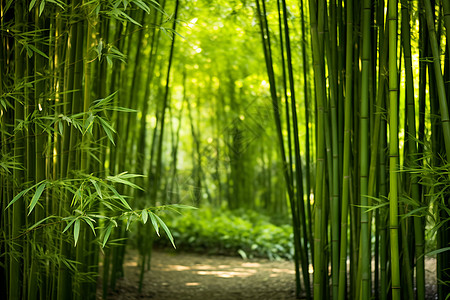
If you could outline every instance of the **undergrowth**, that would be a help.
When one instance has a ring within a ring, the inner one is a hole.
[[[292,226],[288,224],[280,225],[276,225],[271,222],[269,217],[253,211],[247,210],[230,211],[207,208],[203,208],[196,210],[189,210],[183,211],[182,215],[170,216],[165,217],[165,221],[170,229],[175,241],[178,250],[212,254],[239,255],[244,258],[265,257],[273,260],[280,259],[293,259],[294,253]],[[155,245],[158,247],[171,247],[170,241],[163,239],[155,239]]]

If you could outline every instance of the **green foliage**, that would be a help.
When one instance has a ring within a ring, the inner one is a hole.
[[[287,224],[278,226],[270,222],[270,218],[254,211],[246,210],[231,211],[206,208],[193,211],[183,211],[183,215],[167,218],[167,223],[170,228],[180,250],[188,251],[205,252],[212,254],[240,255],[244,258],[261,257],[265,257],[271,259],[293,259],[294,253],[292,227]],[[156,241],[157,245],[162,246],[169,246],[168,242],[161,239]]]

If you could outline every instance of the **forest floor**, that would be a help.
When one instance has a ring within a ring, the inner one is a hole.
[[[145,272],[142,292],[138,293],[138,286],[140,270],[137,263],[137,252],[131,252],[126,256],[125,269],[125,277],[118,282],[116,290],[108,295],[109,300],[129,300],[133,299],[154,300],[186,300],[190,299],[211,300],[269,299],[278,300],[286,300],[295,299],[295,282],[294,263],[289,261],[272,261],[265,259],[252,259],[244,260],[238,257],[233,257],[213,255],[206,255],[178,252],[164,252],[160,250],[154,250],[150,271]],[[435,261],[430,259],[427,263],[427,292],[426,299],[436,299],[435,271]],[[99,296],[101,293],[101,287],[98,288]]]

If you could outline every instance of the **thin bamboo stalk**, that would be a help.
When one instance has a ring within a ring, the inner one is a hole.
[[[361,93],[360,128],[360,193],[361,213],[360,217],[361,227],[360,244],[361,242],[361,278],[357,281],[362,282],[361,295],[356,295],[362,299],[369,299],[371,294],[370,288],[371,274],[371,255],[369,221],[370,223],[369,214],[367,211],[368,203],[367,195],[368,195],[369,155],[369,83],[370,55],[371,39],[370,30],[371,12],[370,1],[364,1],[362,18],[363,22],[363,27],[362,64]]]
[[[405,54],[404,58],[405,60],[406,90],[407,120],[408,125],[407,129],[408,133],[408,146],[407,163],[410,164],[412,168],[418,168],[417,160],[416,127],[414,92],[414,83],[412,66],[410,32],[410,23],[408,1],[402,0],[402,35],[403,47]],[[416,277],[417,299],[425,299],[425,275],[424,252],[424,233],[423,218],[417,215],[414,219],[415,246],[416,266]],[[418,181],[415,175],[410,176],[411,186],[411,197],[417,203],[421,203]]]
[[[269,84],[272,103],[272,111],[273,111],[279,148],[282,162],[282,168],[291,207],[291,212],[293,225],[294,241],[294,261],[296,265],[296,290],[300,290],[299,258],[299,245],[300,237],[298,215],[296,211],[295,197],[291,178],[287,161],[285,148],[282,131],[281,120],[279,112],[278,96],[277,96],[275,79],[273,67],[271,46],[264,1],[262,2],[263,10],[261,7],[259,0],[256,0],[257,11],[259,19],[261,37],[265,61],[269,80]]]
[[[22,296],[22,288],[21,284],[23,280],[21,272],[23,262],[20,254],[23,248],[23,240],[19,237],[24,221],[25,210],[23,202],[18,201],[14,204],[12,213],[11,236],[13,243],[8,251],[10,258],[9,290],[8,293],[10,299],[20,299]],[[25,158],[26,150],[23,130],[20,130],[14,134],[14,155],[21,168],[13,170],[14,185],[13,189],[15,194],[20,192],[25,172],[23,168],[25,165]],[[14,44],[14,83],[19,86],[23,82],[25,69],[24,60],[25,62],[22,46],[17,37]],[[14,16],[15,28],[18,34],[22,33],[24,26],[24,14],[25,10],[24,3],[19,1],[14,3]],[[24,105],[20,102],[24,101],[23,96],[18,95],[19,99],[14,102],[14,123],[17,127],[20,121],[25,119]]]
[[[300,245],[300,262],[302,266],[302,271],[306,289],[307,298],[311,298],[309,286],[310,286],[308,268],[309,264],[309,260],[306,249],[308,242],[307,237],[306,218],[304,202],[303,176],[302,163],[300,153],[300,145],[298,125],[296,102],[294,83],[294,75],[292,63],[291,45],[290,43],[289,28],[287,16],[287,10],[286,1],[282,0],[284,26],[287,60],[289,83],[291,98],[291,105],[294,141],[296,174],[296,192],[298,213],[301,221],[300,225],[302,232]],[[299,290],[296,294],[299,295]]]
[[[347,293],[347,268],[348,220],[349,189],[350,166],[351,139],[352,107],[353,59],[353,0],[348,0],[345,5],[347,14],[346,21],[347,28],[346,43],[346,64],[345,95],[344,124],[344,136],[342,188],[341,213],[340,253],[339,276],[338,299],[344,300]]]
[[[331,203],[330,207],[331,219],[331,231],[332,241],[331,245],[332,255],[331,260],[332,276],[332,295],[338,295],[339,277],[339,256],[340,210],[340,196],[339,183],[340,185],[339,170],[338,122],[337,99],[338,84],[336,60],[336,30],[331,28],[325,32],[325,45],[327,56],[330,89],[329,96],[329,108],[328,112],[331,116],[327,119],[329,124],[326,132],[331,133],[331,140],[327,148],[331,147],[331,151],[326,151],[332,155],[326,160],[330,164],[329,168]],[[329,3],[330,9],[330,17],[331,27],[336,27],[336,22],[335,17],[332,13],[334,10],[335,3]]]
[[[389,199],[390,207],[389,217],[391,260],[392,282],[392,300],[399,300],[401,294],[399,261],[398,228],[398,165],[399,158],[398,147],[398,103],[397,105],[398,91],[397,62],[397,17],[398,13],[397,8],[397,1],[389,0],[388,9],[389,47],[389,97],[390,101],[389,112],[389,163],[390,195]]]

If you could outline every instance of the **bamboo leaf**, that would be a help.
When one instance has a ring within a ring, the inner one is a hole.
[[[155,215],[153,212],[149,211],[148,210],[148,215],[149,215],[153,226],[157,235],[160,236],[159,231],[159,226],[156,220]]]
[[[168,227],[167,226],[159,216],[155,215],[154,215],[156,219],[166,233],[174,248],[176,248],[173,237]]]
[[[33,8],[36,2],[36,0],[32,0],[30,3],[29,7],[29,11],[31,11]]]
[[[113,223],[110,223],[107,228],[105,232],[105,233],[102,244],[102,248],[104,248],[104,246],[105,246],[108,239],[111,233],[113,227]]]
[[[88,218],[83,218],[83,219],[90,227],[94,235],[95,237],[96,235],[95,228],[93,223],[92,220],[91,220]]]
[[[112,182],[124,184],[134,188],[137,189],[143,190],[142,188],[135,184],[125,179],[129,178],[142,177],[142,175],[131,174],[123,173],[122,173],[115,176],[108,176],[107,179],[108,180]]]
[[[103,199],[102,193],[100,188],[95,180],[91,179],[90,180],[92,184],[93,184],[96,191],[100,198]]]
[[[127,202],[123,196],[119,194],[115,188],[111,186],[108,186],[108,187],[118,198],[121,202],[127,209],[132,210],[132,209]]]
[[[443,248],[432,251],[426,254],[426,255],[431,256],[433,256],[450,250],[450,247],[445,247],[447,248]]]
[[[129,230],[129,226],[130,226],[133,220],[133,215],[132,215],[128,217],[127,222],[126,230],[128,231]]]
[[[147,13],[150,13],[150,8],[141,0],[134,0],[133,3],[134,3],[141,9]]]
[[[74,246],[78,245],[77,244],[78,238],[79,238],[80,226],[80,219],[76,219],[75,221],[74,228]]]
[[[42,184],[38,186],[34,195],[32,198],[30,205],[30,207],[28,215],[30,215],[38,201],[44,190],[46,185],[46,183],[42,183]]]
[[[13,199],[7,206],[5,209],[5,210],[7,209],[19,199],[25,194],[35,187],[37,185],[35,185],[31,187],[18,193]]]
[[[73,218],[66,226],[63,231],[63,233],[66,232],[75,221],[77,219]]]
[[[169,206],[171,207],[183,209],[191,209],[195,210],[199,208],[196,207],[187,205],[179,204],[170,204]]]
[[[40,6],[39,9],[39,15],[40,17],[45,7],[46,0],[45,2],[45,0],[41,0]]]
[[[38,53],[39,54],[47,59],[49,59],[49,57],[43,52],[38,49],[33,45],[32,44],[28,44],[27,47],[34,52]]]
[[[107,122],[103,119],[97,116],[96,118],[99,120],[100,124],[105,132],[108,138],[113,145],[115,145],[114,141],[113,134],[115,131],[113,127]]]
[[[49,216],[45,218],[40,220],[28,228],[26,229],[29,231],[33,230],[34,229],[44,222],[50,219],[55,218],[57,217],[55,216]]]
[[[147,210],[143,209],[141,214],[142,216],[142,220],[145,225],[148,219],[148,215]]]

